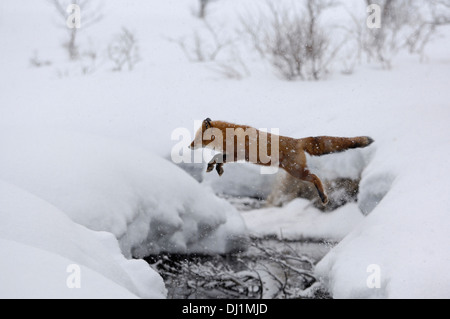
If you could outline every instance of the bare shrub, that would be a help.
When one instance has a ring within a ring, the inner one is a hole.
[[[246,34],[250,36],[256,51],[264,58],[268,60],[283,77],[288,80],[318,80],[322,78],[328,73],[330,65],[341,45],[333,45],[326,31],[319,21],[325,10],[334,6],[336,1],[328,0],[305,0],[301,9],[277,5],[272,2],[267,2],[268,16],[261,12],[258,18],[241,18],[241,23]]]
[[[113,69],[115,71],[121,71],[127,65],[130,72],[141,59],[140,58],[137,38],[133,33],[124,27],[122,27],[121,33],[117,34],[113,40],[108,47],[108,57],[115,65]]]
[[[220,74],[224,77],[229,79],[240,80],[246,77],[250,76],[250,72],[245,63],[242,59],[238,51],[234,47],[230,51],[228,59],[224,61],[216,61],[215,65],[211,67],[214,71]]]
[[[430,3],[432,7],[432,23],[436,25],[436,26],[449,25],[450,23],[450,0],[431,0]]]
[[[368,57],[369,61],[374,60],[380,63],[385,68],[390,69],[392,59],[400,50],[405,45],[401,43],[402,32],[406,32],[406,27],[411,25],[411,19],[412,17],[406,5],[411,4],[412,0],[398,0],[394,1],[390,0],[382,0],[377,3],[381,8],[381,17],[380,15],[382,26],[379,28],[366,28],[367,32],[363,43],[363,47]],[[366,0],[366,4],[369,6],[372,1]]]
[[[450,24],[450,0],[436,0],[432,1],[429,1],[428,4],[429,13],[428,17],[423,18],[419,27],[412,31],[406,41],[406,44],[408,48],[410,53],[419,54],[422,60],[424,57],[425,49],[427,45],[434,37],[438,27],[444,26]]]
[[[169,41],[176,43],[182,50],[189,61],[194,62],[202,62],[215,61],[219,53],[234,42],[232,40],[220,34],[206,19],[203,23],[204,27],[200,32],[197,30],[193,32],[192,36],[187,38],[185,37],[175,40],[170,38]]]
[[[412,54],[418,54],[422,59],[424,56],[425,48],[433,38],[437,27],[448,24],[450,24],[450,2],[447,0],[437,0],[424,2],[416,0],[381,0],[377,2],[381,8],[381,28],[375,28],[373,29],[365,28],[366,31],[362,45],[363,49],[366,53],[369,60],[374,60],[387,69],[391,69],[393,58],[401,51],[406,49]],[[364,0],[368,6],[372,2],[369,0]]]
[[[340,63],[341,73],[347,75],[353,74],[356,66],[362,62],[363,54],[364,41],[367,27],[366,22],[366,16],[358,17],[353,12],[346,10],[350,19],[344,24],[338,26],[342,32],[344,40],[338,56],[338,63]]]
[[[63,44],[63,46],[67,51],[70,60],[77,60],[80,56],[80,51],[77,39],[78,39],[79,29],[75,28],[67,28],[66,22],[69,17],[70,13],[66,12],[67,7],[72,4],[78,5],[82,11],[82,25],[83,29],[84,29],[100,21],[103,17],[101,11],[102,3],[97,1],[97,6],[93,6],[94,1],[82,0],[48,0],[50,4],[54,7],[60,16],[64,20],[59,23],[61,26],[67,30],[68,38]]]
[[[34,51],[33,55],[30,59],[30,65],[37,68],[48,66],[49,66],[53,63],[49,60],[44,60],[40,58],[37,51]]]
[[[206,11],[207,7],[210,2],[210,0],[199,0],[199,4],[198,17],[202,19],[204,19],[206,15]]]
[[[88,75],[93,73],[97,70],[98,64],[98,57],[97,50],[96,50],[91,47],[91,48],[82,52],[80,60],[81,72],[84,75]]]

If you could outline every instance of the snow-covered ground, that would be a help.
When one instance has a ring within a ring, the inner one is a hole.
[[[226,253],[241,248],[239,242],[245,234],[245,227],[239,214],[230,204],[214,195],[210,189],[204,187],[183,171],[168,161],[135,147],[95,136],[56,131],[44,132],[34,131],[33,137],[27,132],[10,131],[0,136],[0,142],[5,155],[0,158],[1,175],[2,179],[26,189],[64,211],[72,220],[93,230],[110,232],[118,239],[123,253],[128,257],[142,257],[160,252],[187,253]]]
[[[241,238],[249,232],[261,235],[280,235],[294,239],[313,237],[343,241],[318,264],[317,271],[335,298],[450,297],[450,253],[447,246],[450,223],[450,201],[446,195],[450,170],[447,159],[450,154],[450,92],[448,88],[450,69],[448,37],[438,39],[430,46],[424,64],[415,57],[399,56],[390,72],[373,65],[359,65],[351,76],[339,74],[339,68],[325,80],[318,82],[288,82],[280,80],[269,66],[248,58],[250,75],[239,81],[224,78],[214,71],[214,63],[191,63],[173,40],[191,36],[196,28],[205,28],[191,13],[198,3],[194,0],[140,1],[105,1],[103,19],[98,23],[80,30],[80,47],[97,51],[96,72],[83,76],[80,64],[68,62],[61,44],[68,38],[63,22],[47,1],[8,1],[0,2],[0,153],[0,249],[3,253],[0,271],[9,275],[0,277],[0,296],[8,297],[164,297],[165,291],[160,277],[142,261],[126,259],[132,255],[140,257],[152,252],[226,252],[239,248]],[[269,208],[243,213],[243,219],[232,206],[214,195],[214,191],[233,195],[258,196],[267,193],[272,177],[255,175],[253,169],[225,167],[225,177],[205,176],[202,185],[166,159],[177,142],[170,138],[176,128],[186,128],[194,132],[194,121],[207,117],[251,125],[258,128],[279,128],[281,134],[296,137],[321,135],[350,136],[369,135],[377,141],[370,148],[312,159],[314,171],[320,176],[362,175],[358,204],[349,204],[332,213],[322,215],[303,200],[297,200],[282,208]],[[108,44],[122,26],[132,30],[138,39],[141,59],[133,71],[113,72],[106,51]],[[235,10],[252,10],[255,0],[214,1],[208,15],[218,29],[234,30]],[[81,265],[81,289],[68,289],[66,267],[71,264]],[[367,281],[371,264],[380,268],[380,288],[368,288]],[[35,51],[41,59],[51,61],[51,66],[32,68],[29,61]],[[28,273],[29,266],[38,276]]]
[[[2,255],[0,266],[2,273],[0,280],[0,298],[135,298],[136,296],[148,298],[165,298],[166,291],[161,277],[143,261],[127,259],[122,255],[116,239],[111,233],[93,231],[70,220],[67,215],[49,203],[22,189],[4,182],[0,182],[0,214],[1,218],[0,229],[0,248]]]
[[[313,240],[324,239],[334,241],[340,241],[357,225],[364,219],[356,204],[349,204],[330,213],[324,213],[313,207],[310,201],[303,199],[296,199],[281,208],[273,207],[254,210],[242,214],[251,234],[261,237],[276,237],[280,239],[293,240]]]

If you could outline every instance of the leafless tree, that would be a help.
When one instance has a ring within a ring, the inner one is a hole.
[[[83,0],[48,0],[50,4],[54,7],[62,19],[61,22],[62,27],[66,29],[68,34],[68,40],[62,44],[67,51],[70,59],[71,60],[77,60],[80,56],[80,52],[79,47],[77,41],[77,37],[80,29],[76,28],[67,28],[66,22],[70,15],[70,12],[67,11],[68,6],[72,4],[78,5],[80,7],[81,11],[82,29],[86,28],[96,23],[104,17],[101,13],[102,2],[97,2],[97,6],[93,6],[93,1]]]
[[[117,34],[113,40],[108,47],[108,55],[109,59],[113,62],[115,66],[113,70],[116,71],[121,71],[126,64],[131,72],[134,67],[140,60],[138,44],[136,36],[129,30],[123,27],[121,33]]]

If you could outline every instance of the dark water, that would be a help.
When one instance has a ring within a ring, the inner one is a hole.
[[[209,299],[213,298],[228,299],[289,298],[329,298],[328,294],[321,285],[314,277],[314,265],[332,248],[331,244],[315,242],[284,242],[272,239],[253,239],[248,250],[244,252],[234,254],[209,256],[199,255],[167,255],[149,256],[146,260],[155,267],[164,278],[168,292],[168,298],[181,299],[193,298],[198,299]]]
[[[314,267],[330,250],[335,243],[319,242],[289,241],[282,241],[272,238],[250,238],[248,244],[248,249],[243,252],[226,255],[207,256],[203,255],[175,255],[167,254],[147,257],[146,260],[163,276],[168,292],[168,298],[177,299],[186,299],[190,298],[201,299],[247,299],[270,298],[331,298],[328,293],[314,275]],[[261,208],[265,202],[257,199],[226,197],[237,209],[242,211]]]

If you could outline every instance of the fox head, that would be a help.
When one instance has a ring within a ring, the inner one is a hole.
[[[209,145],[215,140],[215,136],[211,134],[205,134],[205,132],[207,133],[211,133],[213,128],[212,121],[209,117],[202,122],[202,126],[196,132],[194,140],[191,143],[189,147],[192,149],[204,148],[212,145]]]

